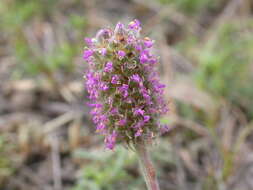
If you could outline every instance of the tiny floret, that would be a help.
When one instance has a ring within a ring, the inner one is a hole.
[[[167,112],[168,108],[163,96],[165,85],[160,83],[156,67],[159,62],[158,57],[153,54],[154,41],[147,37],[144,38],[140,36],[141,26],[140,22],[136,19],[125,26],[125,25],[119,22],[114,29],[107,28],[99,30],[94,38],[84,38],[86,46],[83,52],[83,59],[88,63],[85,75],[85,84],[91,103],[90,102],[92,120],[96,126],[96,132],[105,136],[104,140],[106,148],[113,150],[117,142],[122,142],[128,145],[137,143],[142,138],[159,136],[163,132],[169,129],[166,127],[161,127],[159,123],[159,117]]]
[[[140,30],[141,29],[140,25],[140,21],[136,19],[135,20],[130,22],[128,26],[130,28],[128,29]]]
[[[118,54],[119,59],[123,59],[125,57],[126,53],[124,51],[120,50],[119,49]]]
[[[113,68],[113,63],[110,61],[106,63],[104,70],[106,72],[112,72]]]

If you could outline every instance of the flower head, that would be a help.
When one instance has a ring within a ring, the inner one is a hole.
[[[88,70],[85,75],[85,82],[87,91],[92,102],[89,106],[92,108],[91,113],[93,121],[96,125],[96,131],[105,136],[105,144],[108,149],[114,149],[116,142],[135,143],[141,138],[161,134],[158,119],[160,116],[168,111],[167,105],[163,97],[165,85],[160,83],[155,67],[158,62],[158,58],[151,53],[154,41],[148,38],[141,38],[140,33],[141,28],[139,20],[134,20],[125,27],[122,23],[118,23],[114,29],[103,29],[98,31],[95,38],[85,38],[86,46],[83,55],[84,60],[88,63]]]

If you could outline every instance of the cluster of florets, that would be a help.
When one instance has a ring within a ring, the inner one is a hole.
[[[154,69],[158,62],[158,58],[151,53],[151,48],[153,45],[154,41],[146,37],[141,39],[140,34],[141,27],[139,20],[134,20],[125,26],[121,23],[117,24],[114,30],[110,29],[105,29],[99,30],[95,38],[85,38],[86,45],[83,56],[89,67],[85,76],[86,82],[86,88],[88,92],[91,103],[89,104],[92,108],[91,112],[93,120],[96,125],[96,131],[105,135],[105,143],[107,148],[113,149],[116,142],[122,141],[128,143],[135,143],[140,138],[148,136],[156,136],[160,130],[158,119],[160,116],[168,111],[167,106],[163,98],[163,94],[165,86],[159,82],[157,73]]]

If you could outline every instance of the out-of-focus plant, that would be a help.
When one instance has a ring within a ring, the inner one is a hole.
[[[52,22],[58,22],[63,19],[56,19],[62,15],[55,15],[55,11],[51,10],[58,8],[59,0],[49,1],[44,1],[40,0],[36,1],[30,0],[20,1],[16,0],[6,1],[5,0],[0,2],[0,10],[1,18],[0,27],[2,32],[8,39],[10,48],[18,63],[16,69],[12,72],[15,77],[21,77],[25,75],[30,75],[35,76],[42,74],[49,78],[49,80],[55,80],[53,78],[54,72],[59,71],[65,73],[69,73],[73,71],[75,67],[74,62],[74,58],[78,53],[78,52],[81,47],[81,33],[83,34],[85,28],[86,22],[84,18],[80,21],[82,17],[77,14],[73,14],[65,19],[64,20],[64,25],[59,26],[54,24],[51,25]],[[72,32],[70,37],[68,36],[73,27],[78,29],[79,32]],[[61,30],[60,35],[56,36],[53,30]],[[51,31],[50,36],[45,36],[47,31]],[[79,2],[72,2],[77,4]]]
[[[240,149],[247,140],[246,136],[252,132],[252,120],[253,114],[252,109],[253,105],[252,101],[253,97],[253,92],[251,82],[253,80],[252,67],[253,56],[252,52],[253,48],[253,38],[252,34],[253,30],[252,19],[246,19],[238,20],[228,21],[219,25],[215,25],[205,38],[200,39],[190,33],[187,39],[179,43],[174,47],[188,58],[192,62],[196,69],[188,75],[193,77],[199,87],[207,93],[213,100],[217,107],[215,113],[206,112],[193,106],[189,103],[181,101],[176,101],[178,114],[179,115],[190,120],[195,124],[201,125],[207,129],[207,133],[211,136],[209,138],[212,148],[203,145],[202,150],[207,158],[215,162],[220,162],[220,165],[211,164],[211,169],[207,170],[207,176],[203,176],[202,189],[219,189],[227,185],[232,178],[236,175],[236,170],[243,162],[240,156]],[[185,136],[184,140],[190,145],[195,143],[192,135],[189,131],[185,131],[180,134]],[[215,160],[211,154],[218,154]],[[208,153],[209,149],[213,153]]]
[[[119,147],[115,153],[113,152],[95,150],[93,151],[77,150],[74,155],[75,158],[83,160],[83,159],[90,163],[88,165],[84,164],[82,169],[80,170],[80,174],[79,179],[73,190],[79,190],[86,189],[99,190],[103,189],[107,190],[116,189],[122,188],[122,184],[128,183],[128,189],[134,189],[139,187],[140,181],[138,180],[134,180],[126,171],[126,167],[129,167],[136,162],[136,158],[133,153],[129,155],[127,151],[123,147]],[[134,183],[130,182],[134,181]]]
[[[252,71],[251,70],[253,58],[252,49],[253,51],[253,35],[252,37],[253,27],[252,22],[242,22],[244,23],[234,22],[235,23],[230,23],[220,26],[214,39],[207,42],[196,54],[198,58],[199,66],[200,66],[196,76],[197,83],[203,88],[207,90],[216,96],[225,98],[243,109],[245,109],[251,118],[253,117],[252,101],[253,97],[253,91],[251,83],[253,79]]]
[[[0,189],[1,187],[1,186],[4,182],[5,179],[11,175],[14,171],[14,169],[11,164],[12,164],[10,158],[9,159],[10,146],[6,140],[4,136],[0,135]]]
[[[214,8],[218,5],[218,1],[216,0],[212,1],[214,0],[158,0],[161,4],[170,5],[175,7],[180,10],[190,14],[201,13],[199,12],[206,11],[207,9],[211,9]]]
[[[253,48],[252,25],[252,20],[246,18],[243,22],[236,20],[217,26],[217,30],[209,33],[211,35],[204,38],[207,40],[201,40],[194,36],[190,35],[183,41],[177,44],[176,48],[187,57],[190,61],[196,65],[196,70],[192,73],[197,85],[214,97],[219,99],[223,99],[239,107],[246,112],[248,117],[252,118],[253,114],[252,105],[253,91],[251,87],[251,82],[253,78],[252,71],[252,66],[253,54],[251,53]],[[184,108],[180,106],[184,111],[185,114],[195,114],[195,112],[187,111],[188,108]]]

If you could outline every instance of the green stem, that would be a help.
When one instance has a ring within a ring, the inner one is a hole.
[[[151,160],[149,156],[149,153],[144,141],[142,140],[135,145],[135,146],[139,160],[139,161],[142,171],[144,177],[148,190],[160,190],[158,182],[156,177],[156,173],[153,165]]]

